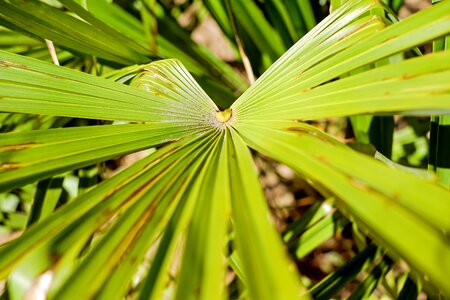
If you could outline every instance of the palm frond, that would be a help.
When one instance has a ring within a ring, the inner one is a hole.
[[[330,298],[379,254],[385,255],[356,290],[354,297],[370,294],[396,258],[401,257],[427,282],[449,295],[450,248],[447,239],[450,229],[448,192],[431,180],[423,180],[409,172],[404,172],[356,152],[327,134],[299,120],[358,114],[391,113],[419,114],[450,111],[449,53],[437,53],[367,70],[366,66],[400,53],[408,53],[413,48],[450,32],[449,18],[450,2],[446,1],[396,24],[388,25],[384,18],[391,13],[378,0],[352,0],[344,3],[288,51],[228,109],[222,111],[201,87],[184,66],[176,59],[161,60],[144,65],[130,67],[99,77],[0,50],[0,110],[6,112],[138,123],[118,125],[109,124],[75,128],[49,129],[0,135],[0,190],[4,191],[121,155],[150,147],[157,147],[153,153],[83,193],[48,216],[30,225],[20,237],[0,247],[0,279],[7,279],[13,298],[24,298],[45,275],[52,278],[48,294],[50,298],[79,299],[122,299],[132,289],[140,299],[160,299],[169,286],[175,299],[227,299],[229,295],[225,282],[229,265],[237,275],[236,284],[243,284],[243,294],[253,299]],[[59,38],[68,49],[75,50],[79,44],[83,52],[121,64],[147,62],[147,51],[141,52],[141,42],[134,42],[102,22],[101,11],[91,14],[73,1],[60,0],[84,21],[37,1],[15,3],[3,0],[0,17],[9,26],[32,35]],[[287,229],[281,239],[273,225],[252,160],[250,148],[286,164],[307,180],[328,200],[315,206],[300,220]],[[308,291],[288,253],[299,259],[349,222],[353,222],[378,245],[369,244],[341,269]],[[30,27],[50,12],[54,12],[50,19],[61,28],[48,24]],[[254,38],[263,34],[260,47],[271,46],[269,37],[255,28]],[[78,28],[66,28],[68,24],[86,29],[86,41],[82,41]],[[125,44],[125,49],[105,41],[110,37]],[[36,17],[22,11],[40,8]],[[92,41],[93,35],[104,34],[98,41]],[[384,12],[377,16],[368,15],[374,10]],[[403,296],[412,289],[409,282]],[[281,53],[274,47],[272,57]]]

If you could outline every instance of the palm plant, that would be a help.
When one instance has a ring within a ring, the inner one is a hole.
[[[334,1],[332,14],[312,29],[285,53],[246,90],[246,85],[230,67],[191,44],[184,50],[176,49],[168,36],[145,35],[144,30],[100,0],[88,10],[71,0],[59,0],[72,14],[37,1],[2,0],[0,8],[1,25],[32,37],[50,40],[65,50],[58,53],[76,66],[77,58],[87,54],[95,57],[93,67],[83,72],[7,51],[0,51],[0,112],[41,115],[51,119],[51,128],[62,116],[66,121],[77,118],[99,120],[96,125],[44,129],[0,134],[0,193],[38,182],[26,229],[21,236],[0,247],[0,277],[7,278],[10,298],[21,298],[43,287],[51,299],[121,299],[133,290],[133,295],[141,299],[160,299],[170,291],[169,299],[224,299],[233,296],[225,283],[228,266],[237,275],[240,286],[236,297],[258,299],[328,299],[376,257],[382,259],[355,291],[353,299],[370,294],[395,260],[405,260],[412,271],[398,296],[407,298],[416,283],[431,294],[449,296],[450,249],[448,241],[450,226],[450,193],[439,185],[436,178],[424,179],[388,161],[388,165],[351,149],[331,136],[310,125],[306,121],[338,116],[407,114],[412,115],[442,115],[450,112],[450,53],[442,51],[420,57],[415,47],[450,34],[450,2],[446,0],[399,23],[384,2],[372,0]],[[289,166],[313,185],[326,201],[317,204],[288,229],[281,238],[271,223],[269,211],[256,174],[250,148]],[[298,259],[333,234],[338,217],[352,222],[376,244],[363,242],[362,250],[340,270],[313,287],[306,286],[282,243],[295,244],[294,259]],[[51,191],[51,184],[65,172],[87,167],[118,156],[154,147],[154,152],[107,179],[88,188],[80,188],[78,196],[62,205]],[[153,1],[143,1],[144,23],[162,19],[169,28],[173,23]],[[152,37],[161,57],[176,57],[160,60],[145,46]],[[228,4],[246,6],[250,1],[228,1]],[[224,28],[233,21],[225,18],[221,24]],[[235,102],[229,100],[243,92]]]

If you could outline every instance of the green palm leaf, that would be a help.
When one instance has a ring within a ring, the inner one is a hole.
[[[236,241],[238,254],[241,260],[243,272],[247,281],[250,293],[255,299],[287,299],[298,298],[304,291],[294,273],[294,266],[290,266],[284,256],[276,253],[282,251],[280,240],[269,221],[267,208],[264,203],[263,196],[259,187],[249,151],[236,131],[231,131],[228,144],[230,159],[230,180],[231,186],[233,218],[235,222]],[[267,282],[263,287],[259,284],[263,282]],[[261,264],[262,260],[266,263]]]
[[[151,124],[131,124],[127,125],[115,125],[93,126],[86,127],[42,130],[31,133],[14,133],[4,134],[0,143],[0,191],[4,191],[44,178],[66,171],[79,168],[121,155],[166,143],[186,135],[186,131],[182,129],[171,129],[161,125]]]
[[[0,110],[6,112],[132,122],[139,124],[107,125],[1,134],[0,151],[0,182],[4,190],[148,147],[161,147],[153,153],[87,191],[46,218],[32,225],[18,238],[0,248],[0,278],[8,278],[14,298],[23,298],[43,274],[50,274],[52,280],[48,296],[59,299],[122,299],[130,289],[135,289],[142,299],[160,299],[167,286],[173,287],[175,299],[225,299],[229,296],[225,284],[227,256],[252,299],[305,299],[309,296],[274,227],[252,161],[250,148],[281,161],[309,180],[325,196],[332,196],[339,212],[358,225],[393,258],[402,257],[416,271],[449,296],[450,248],[446,239],[450,230],[448,192],[433,182],[425,181],[358,153],[324,133],[298,120],[366,113],[404,113],[447,112],[450,108],[449,55],[445,53],[416,58],[339,79],[344,74],[449,33],[448,13],[450,2],[446,1],[401,22],[385,28],[383,18],[367,17],[368,11],[385,8],[376,0],[354,0],[345,3],[288,51],[247,91],[229,109],[221,111],[178,60],[163,60],[139,67],[117,71],[111,78],[132,78],[131,86],[6,52],[0,52]],[[311,212],[311,221],[298,224],[283,235],[286,241],[295,238],[303,242],[296,256],[301,256],[333,233],[330,212],[320,210]],[[328,278],[332,292],[320,285],[310,291],[312,295],[330,295],[350,279],[337,275]],[[375,246],[369,246],[356,257],[363,263],[348,265],[355,274],[375,255]],[[100,57],[113,60],[116,50],[93,44]],[[139,279],[141,285],[133,284],[133,275],[147,262],[150,266]],[[368,278],[357,293],[370,292],[375,281]],[[62,1],[81,15],[85,14],[73,1]],[[11,1],[3,1],[6,9],[20,15]],[[128,61],[134,59],[134,46],[127,46]],[[86,14],[85,18],[91,28],[97,22]],[[386,265],[381,264],[376,271],[384,275]],[[33,0],[25,5],[42,5]],[[98,22],[99,30],[109,31]],[[228,239],[232,250],[227,254]],[[9,23],[15,20],[3,16]]]
[[[76,52],[83,52],[94,55],[109,61],[125,65],[136,63],[141,63],[148,62],[152,54],[145,48],[132,40],[127,38],[108,26],[98,22],[87,13],[82,16],[83,21],[42,2],[34,0],[30,1],[16,1],[2,0],[0,7],[1,24],[12,29],[19,30],[33,37],[42,37],[51,40],[57,40],[59,44]],[[82,11],[81,7],[73,1],[65,1],[70,7],[78,12]],[[111,39],[117,41],[117,43],[111,43]]]
[[[450,2],[444,2],[436,6],[443,9],[427,9],[412,17],[381,30],[376,18],[355,20],[350,19],[347,13],[350,9],[352,17],[357,17],[376,6],[377,2],[360,0],[362,1],[349,1],[303,38],[284,55],[247,91],[231,106],[239,112],[238,118],[246,120],[248,114],[255,119],[271,118],[271,120],[288,119],[307,119],[343,115],[344,111],[351,110],[346,114],[369,113],[390,111],[421,110],[432,96],[436,98],[436,108],[448,109],[448,101],[444,100],[448,91],[446,67],[441,68],[442,63],[448,62],[448,56],[435,56],[409,61],[348,77],[345,80],[323,84],[333,79],[355,69],[401,51],[407,50],[418,44],[427,42],[438,36],[446,34],[450,31],[446,10],[450,9]],[[424,90],[411,90],[411,86],[416,85],[417,76],[426,80],[437,80],[436,85],[429,84],[429,91],[423,83]],[[404,28],[416,28],[417,25],[428,32],[421,35],[414,30],[404,30]],[[418,106],[409,108],[401,102],[411,97],[414,92],[415,101],[408,101],[411,106]],[[397,80],[393,96],[389,89],[392,80]],[[410,94],[400,95],[401,86],[411,80],[404,92]],[[354,86],[365,90],[365,95],[353,90]],[[327,86],[331,87],[336,94],[326,94]],[[317,51],[317,47],[322,40],[327,43]],[[426,76],[433,71],[433,79]],[[385,106],[398,104],[390,109]],[[405,63],[405,69],[397,67]],[[424,21],[431,19],[436,21],[430,22]],[[317,110],[321,114],[314,115]]]
[[[278,130],[272,130],[258,126],[238,127],[237,129],[251,147],[288,165],[304,176],[315,181],[320,188],[324,188],[337,197],[336,204],[367,231],[380,244],[402,257],[423,274],[427,274],[440,288],[448,293],[447,282],[450,259],[450,248],[445,238],[450,229],[450,223],[446,214],[436,214],[437,211],[450,212],[449,192],[436,185],[425,182],[411,174],[401,173],[367,157],[341,147],[333,145],[307,126],[293,123],[289,132]],[[409,251],[412,248],[419,251]]]

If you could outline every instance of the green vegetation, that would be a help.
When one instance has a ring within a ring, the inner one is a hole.
[[[194,1],[142,0],[138,1],[78,0],[37,1],[0,0],[0,145],[0,234],[12,240],[0,246],[0,282],[4,282],[3,299],[19,299],[42,296],[52,299],[331,299],[351,283],[349,299],[379,299],[380,291],[391,298],[414,299],[421,291],[434,299],[450,297],[450,149],[450,55],[449,48],[450,22],[450,1],[442,1],[399,22],[396,15],[402,1],[352,0],[331,1],[331,14],[325,1],[282,1],[212,0]],[[290,168],[316,191],[317,197],[299,217],[290,220],[281,233],[276,229],[254,163],[254,157],[269,157]],[[317,283],[302,272],[301,260],[330,238],[348,234],[353,242],[352,257]],[[215,19],[237,60],[237,67],[221,59],[191,38],[197,23],[206,17]],[[318,121],[331,118],[347,121],[356,143],[347,143],[317,127]],[[117,158],[143,150],[143,157],[125,168]],[[181,26],[178,20],[196,6],[191,23]],[[432,116],[429,146],[425,135],[429,128],[420,120]],[[420,46],[433,43],[433,50],[423,56]],[[395,127],[394,116],[402,116],[403,128]]]

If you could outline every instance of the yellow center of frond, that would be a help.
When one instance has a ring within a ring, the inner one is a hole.
[[[230,119],[232,115],[232,109],[229,108],[222,111],[216,112],[216,118],[218,122],[223,123],[227,122]]]

